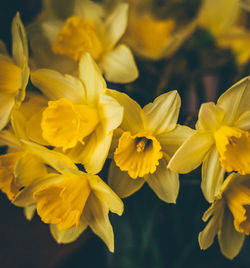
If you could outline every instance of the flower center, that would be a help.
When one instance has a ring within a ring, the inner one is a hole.
[[[103,49],[101,42],[98,37],[94,24],[90,21],[74,16],[67,19],[65,24],[60,31],[55,42],[53,43],[52,48],[54,53],[68,56],[69,57],[76,61],[80,59],[81,55],[85,52],[90,53],[95,60],[99,59],[102,53]]]
[[[146,133],[141,132],[137,134],[132,136],[130,132],[124,132],[120,138],[118,146],[115,151],[114,155],[114,159],[118,167],[123,171],[127,171],[130,177],[135,179],[138,177],[142,177],[147,174],[151,173],[151,174],[155,172],[157,165],[159,165],[159,161],[163,156],[161,149],[160,143],[153,136]]]
[[[79,226],[80,217],[82,213],[87,200],[91,191],[87,178],[85,176],[81,176],[69,173],[62,174],[62,180],[56,183],[52,183],[48,185],[44,185],[34,192],[33,197],[37,203],[37,211],[41,218],[45,223],[56,224],[56,226],[59,231],[65,230],[75,226]]]
[[[227,191],[225,193],[228,206],[233,215],[234,219],[234,223],[235,229],[239,232],[246,234],[244,235],[249,235],[250,231],[250,189],[244,186],[237,184],[235,184]]]
[[[78,141],[83,143],[83,139],[93,132],[96,126],[99,122],[99,119],[97,110],[93,108],[86,105],[74,104],[68,100],[64,98],[56,101],[48,101],[48,107],[44,110],[41,123],[41,127],[43,132],[43,138],[49,142],[52,146],[59,147],[63,147],[63,150],[74,147]]]
[[[217,130],[214,135],[217,148],[220,154],[220,161],[222,166],[225,170],[229,172],[233,171],[237,171],[242,174],[250,173],[250,134],[248,131],[244,131],[233,127],[223,126]]]
[[[0,89],[1,93],[14,94],[16,93],[21,86],[21,74],[22,70],[16,65],[11,62],[0,59]]]

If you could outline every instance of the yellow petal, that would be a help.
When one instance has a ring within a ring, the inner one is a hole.
[[[159,159],[161,159],[163,155],[161,151],[161,147],[159,142],[151,135],[145,132],[140,132],[137,134],[132,136],[130,132],[124,132],[120,138],[118,146],[114,154],[114,159],[118,167],[123,171],[128,171],[129,176],[135,179],[138,177],[144,177],[144,175],[151,173],[151,174],[155,172],[157,167],[159,164]]]
[[[21,81],[21,75],[22,69],[16,65],[11,62],[0,59],[0,89],[1,93],[9,94],[13,94],[13,99],[14,97],[20,87]]]
[[[111,96],[117,100],[120,104],[120,105],[124,107],[124,114],[122,123],[120,127],[125,130],[129,131],[133,134],[134,134],[140,131],[143,127],[142,116],[141,118],[142,111],[141,107],[133,100],[127,95],[124,93],[119,92],[114,90],[107,90],[107,94]]]
[[[143,112],[144,126],[146,131],[152,131],[155,135],[160,134],[164,132],[168,132],[174,129],[176,125],[179,113],[181,102],[180,97],[177,91],[171,91],[161,95],[155,99],[153,103],[148,104],[143,108]]]
[[[12,131],[8,130],[2,130],[4,131],[0,131],[0,146],[8,146],[8,152],[14,152],[23,151],[22,146],[20,142],[16,137]]]
[[[224,211],[224,202],[221,200],[216,201],[218,202],[213,203],[211,207],[204,213],[204,217],[207,212],[212,213],[212,217],[211,218],[202,232],[199,233],[198,239],[200,247],[200,248],[204,250],[210,247],[213,243],[216,235],[220,229],[223,217]],[[203,220],[207,220],[208,216],[207,218]]]
[[[116,43],[117,43],[124,33],[127,26],[128,7],[128,3],[120,3],[115,7],[113,11],[107,18],[107,19],[104,24],[104,31],[105,35],[103,40],[104,42],[105,49],[108,50],[112,49]]]
[[[75,105],[66,99],[61,99],[57,101],[52,101],[48,102],[48,107],[44,110],[42,119],[41,126],[43,133],[43,138],[48,141],[52,145],[58,147],[63,147],[63,150],[74,147],[78,141],[83,143],[83,139],[91,133],[99,122],[98,113],[95,109],[90,107],[86,105]],[[61,120],[62,117],[65,120]]]
[[[50,230],[53,237],[57,242],[57,243],[62,244],[70,243],[76,240],[84,231],[87,227],[87,222],[80,219],[80,223],[77,227],[75,226],[69,229],[60,231],[57,228],[55,224],[50,224]]]
[[[64,173],[63,178],[60,182],[54,184],[44,185],[34,192],[33,196],[37,204],[37,212],[40,216],[42,220],[46,223],[56,224],[57,230],[62,231],[68,229],[72,227],[80,225],[80,217],[82,213],[87,200],[89,196],[91,190],[88,183],[87,175],[78,176],[72,173]]]
[[[74,163],[65,155],[61,153],[54,151],[48,149],[44,147],[34,143],[26,141],[23,141],[24,145],[26,146],[27,150],[35,155],[41,159],[45,163],[52,167],[56,170],[61,173],[65,171],[72,170],[78,170]]]
[[[89,53],[84,53],[80,60],[79,65],[79,77],[85,86],[86,96],[87,103],[96,106],[98,102],[100,95],[103,94],[103,93],[106,88],[106,83],[102,76],[102,75],[98,67],[92,58]]]
[[[71,101],[75,100],[76,104],[85,101],[85,94],[83,86],[80,80],[70,75],[63,75],[53,70],[45,69],[40,69],[31,73],[31,80],[34,85],[38,88],[51,100],[56,100],[61,98],[65,98]]]
[[[1,130],[6,126],[9,121],[12,109],[13,109],[15,103],[14,101],[14,97],[13,95],[5,94],[1,94],[0,92],[0,130]]]
[[[107,204],[110,211],[119,215],[122,215],[124,207],[123,208],[123,203],[120,198],[116,195],[116,193],[112,191],[110,187],[97,176],[95,175],[89,175],[89,182],[90,186],[96,197],[98,197],[100,201],[101,200]]]
[[[221,126],[214,134],[215,140],[217,148],[220,154],[220,160],[221,164],[225,170],[229,172],[233,171],[237,171],[242,174],[250,173],[250,133],[233,127]]]
[[[219,128],[224,117],[224,110],[221,108],[216,106],[213,102],[208,102],[210,103],[205,103],[201,105],[199,112],[199,118],[196,124],[196,129],[200,131],[214,131]]]
[[[224,178],[225,170],[221,167],[219,159],[219,154],[215,146],[214,146],[207,155],[204,160],[202,167],[202,177],[201,188],[204,196],[209,203],[213,202],[215,197],[219,194],[222,183]]]
[[[36,204],[24,207],[24,212],[26,219],[30,221],[33,217],[36,210],[36,205],[34,205]]]
[[[121,123],[123,118],[123,108],[119,103],[119,102],[112,97],[105,94],[100,97],[100,107],[99,107],[102,118],[101,122],[106,132],[108,133],[112,131],[118,127]]]
[[[160,164],[155,173],[151,174],[148,175],[146,179],[147,182],[150,187],[162,201],[169,203],[176,203],[176,201],[179,191],[179,176],[178,174],[173,172],[169,169],[167,167],[167,161],[163,158],[160,162]]]
[[[177,173],[187,173],[196,168],[201,164],[205,157],[207,153],[211,148],[214,142],[213,137],[210,135],[206,133],[202,133],[196,132],[185,141],[180,148],[179,148],[171,159],[168,166],[171,170]]]
[[[10,200],[16,195],[20,187],[16,186],[14,182],[14,169],[17,162],[23,154],[22,152],[17,152],[15,153],[11,153],[3,155],[0,155],[0,189],[7,195]]]
[[[179,125],[177,124],[175,128],[172,130],[168,132],[157,135],[156,134],[157,141],[158,139],[162,147],[162,150],[168,154],[168,155],[172,156],[177,150],[195,131],[192,129],[186,126]]]
[[[22,186],[28,186],[36,179],[47,175],[47,170],[45,165],[43,161],[33,154],[28,152],[22,154],[22,156],[17,162],[14,169],[14,173],[16,180],[17,184],[18,184]]]
[[[25,29],[20,18],[20,17],[19,13],[17,13],[12,22],[12,53],[14,61],[18,66],[22,67],[27,64],[28,58],[28,52],[27,39]]]
[[[240,129],[243,130],[250,131],[250,111],[247,111],[243,113],[242,114],[235,123],[235,127]]]
[[[243,245],[244,240],[245,236],[242,234],[236,231],[234,227],[232,214],[229,212],[227,208],[226,208],[223,216],[223,220],[221,228],[221,230],[218,234],[218,239],[221,251],[224,256],[231,260],[238,255]]]
[[[250,110],[250,101],[249,103],[250,95],[250,78],[249,76],[244,78],[235,84],[231,87],[224,93],[222,94],[217,103],[217,106],[222,108],[225,112],[225,116],[223,122],[227,125],[233,125],[243,113]]]
[[[89,197],[84,212],[84,216],[85,216],[92,231],[104,241],[108,248],[111,252],[114,252],[114,236],[113,229],[108,216],[109,211],[108,207],[106,203],[100,200],[92,193]]]
[[[100,62],[100,67],[102,70],[106,79],[111,82],[118,83],[128,83],[132,82],[136,79],[137,79],[139,74],[138,71],[133,55],[131,51],[126,45],[122,44],[121,44],[116,47],[110,51],[105,54],[102,58]]]
[[[130,177],[127,172],[121,171],[119,167],[116,166],[114,161],[112,161],[109,170],[108,179],[108,183],[112,189],[116,192],[119,197],[124,198],[125,198],[131,195],[137,191],[142,187],[145,182],[146,181],[142,178],[138,178],[135,180]]]

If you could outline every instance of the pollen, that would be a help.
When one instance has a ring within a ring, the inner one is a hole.
[[[95,60],[99,59],[102,53],[103,49],[102,44],[97,34],[96,28],[92,22],[75,16],[72,16],[67,19],[65,24],[60,31],[55,41],[52,46],[53,53],[64,55],[69,57],[76,61],[78,61],[83,53],[87,52],[91,54],[91,55]]]
[[[227,172],[236,171],[243,175],[249,173],[250,173],[250,134],[248,131],[244,131],[233,127],[223,126],[217,130],[214,135],[217,149],[218,149],[220,156],[220,161],[222,166]]]
[[[114,155],[114,159],[117,166],[123,171],[127,171],[130,177],[134,179],[138,177],[142,177],[150,173],[155,173],[156,168],[159,164],[159,160],[163,157],[163,153],[161,152],[161,148],[160,144],[155,137],[149,134],[143,132],[132,136],[130,132],[124,132],[120,138],[118,146],[115,151]]]

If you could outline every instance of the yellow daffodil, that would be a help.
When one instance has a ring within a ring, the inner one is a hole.
[[[140,14],[140,10],[132,10],[130,14],[128,22],[128,26],[124,38],[125,41],[139,56],[155,60],[162,58],[168,57],[174,54],[185,40],[191,35],[194,30],[196,26],[196,22],[194,21],[185,26],[181,28],[177,27],[174,19],[158,19],[148,12]],[[131,5],[134,3],[132,1]]]
[[[34,53],[34,62],[36,66],[41,67],[52,68],[65,73],[74,73],[77,69],[76,64],[84,53],[88,52],[95,60],[104,74],[106,79],[112,82],[123,83],[133,82],[138,76],[138,71],[132,54],[129,48],[123,44],[117,44],[124,33],[127,25],[127,20],[128,4],[124,3],[120,3],[110,10],[105,10],[103,5],[87,0],[82,0],[66,1],[62,4],[58,3],[54,0],[48,0],[44,2],[44,11],[39,21],[30,26],[29,30],[31,42],[31,48]]]
[[[207,211],[203,214],[203,221],[209,221],[203,231],[199,235],[199,243],[201,249],[207,249],[212,245],[215,237],[217,235],[221,251],[226,258],[233,259],[240,251],[244,241],[245,235],[249,235],[250,231],[250,175],[242,176],[233,172],[223,183],[219,194]]]
[[[101,169],[104,163],[108,153],[112,138],[113,130],[119,126],[122,120],[123,110],[122,106],[113,98],[106,93],[107,89],[106,84],[98,68],[90,55],[87,53],[81,57],[79,68],[79,79],[69,75],[63,75],[55,71],[47,69],[37,70],[31,74],[32,83],[44,93],[50,100],[47,107],[43,110],[41,120],[42,138],[51,145],[61,149],[74,159],[75,163],[82,163],[87,171],[94,174],[98,173]]]
[[[216,1],[216,5],[213,1],[207,0],[203,0],[202,6],[200,10],[199,18],[199,22],[200,26],[209,30],[214,36],[219,46],[232,49],[236,57],[237,62],[240,64],[244,64],[249,62],[250,56],[250,31],[239,23],[242,12],[239,0],[222,0]],[[241,2],[244,3],[244,1]]]
[[[6,49],[3,43],[1,41],[0,48],[0,130],[2,130],[7,124],[9,120],[11,112],[14,106],[18,106],[23,100],[25,95],[25,89],[27,85],[29,76],[28,59],[28,51],[26,35],[23,25],[20,18],[19,13],[17,13],[12,22],[12,59],[8,54]]]
[[[155,99],[154,102],[147,105],[142,109],[139,105],[125,94],[109,90],[109,94],[118,100],[118,101],[124,108],[124,117],[121,125],[115,136],[112,148],[114,161],[111,165],[108,182],[112,189],[121,197],[126,197],[132,194],[141,188],[146,181],[160,199],[166,202],[175,203],[179,189],[179,178],[177,173],[171,171],[167,167],[168,161],[177,149],[193,132],[190,128],[176,124],[181,103],[180,98],[176,90],[164,94]]]
[[[175,172],[183,173],[187,173],[196,168],[203,162],[202,169],[202,177],[201,188],[206,199],[211,203],[217,194],[223,181],[225,172],[237,171],[242,174],[250,173],[250,101],[250,77],[246,77],[235,84],[223,94],[215,104],[211,102],[202,104],[200,110],[195,133],[190,137],[184,143],[177,151],[169,163],[169,168]]]
[[[39,145],[29,142],[24,142],[27,148],[36,158],[40,159],[48,170],[48,174],[41,174],[39,178],[33,176],[31,166],[30,159],[23,159],[16,168],[15,173],[16,183],[24,187],[15,197],[13,203],[18,206],[25,207],[36,207],[37,211],[43,222],[50,224],[51,233],[58,243],[68,243],[73,241],[89,226],[95,234],[99,236],[104,241],[111,252],[114,252],[114,238],[113,229],[108,217],[109,211],[121,215],[123,212],[123,204],[119,197],[96,175],[86,173],[78,170],[75,164],[66,156],[58,152],[52,151]],[[30,176],[23,176],[28,174]]]

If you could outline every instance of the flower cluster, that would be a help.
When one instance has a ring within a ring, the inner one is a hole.
[[[177,123],[182,100],[177,91],[169,91],[157,97],[143,108],[126,94],[108,87],[106,82],[119,83],[128,83],[134,81],[139,75],[133,55],[128,45],[136,52],[143,56],[155,59],[169,55],[175,51],[195,28],[197,21],[193,21],[178,32],[179,38],[172,40],[171,35],[176,23],[172,20],[162,21],[152,19],[149,15],[137,18],[135,9],[131,8],[129,26],[124,39],[121,39],[126,31],[129,5],[124,2],[117,3],[115,7],[109,10],[103,5],[87,0],[63,1],[63,9],[58,9],[55,1],[44,1],[44,11],[37,20],[27,27],[27,35],[18,13],[14,18],[12,24],[12,56],[8,55],[3,43],[0,44],[0,145],[8,147],[6,154],[0,155],[0,189],[6,194],[13,204],[24,208],[26,217],[30,220],[36,211],[44,223],[50,224],[50,230],[57,243],[68,243],[74,241],[88,227],[105,242],[110,251],[114,252],[114,234],[109,218],[110,211],[119,215],[123,214],[123,203],[121,199],[132,195],[146,183],[161,200],[168,203],[175,203],[179,192],[179,173],[187,173],[202,164],[202,175],[201,188],[207,201],[213,203],[203,216],[204,221],[210,219],[206,227],[199,235],[199,243],[202,250],[210,247],[217,233],[222,254],[231,259],[235,257],[241,249],[245,236],[250,234],[250,77],[245,77],[225,92],[216,103],[209,102],[201,105],[195,129]],[[210,1],[204,1],[204,5],[200,12],[199,23],[204,26],[209,21]],[[111,159],[107,183],[98,175],[103,168],[107,158]],[[222,29],[215,27],[221,44],[226,43],[220,37]],[[245,61],[247,54],[239,54],[239,63]],[[144,28],[145,24],[153,36],[147,35]],[[31,57],[29,57],[28,39],[30,43]],[[164,33],[165,39],[160,38]]]

